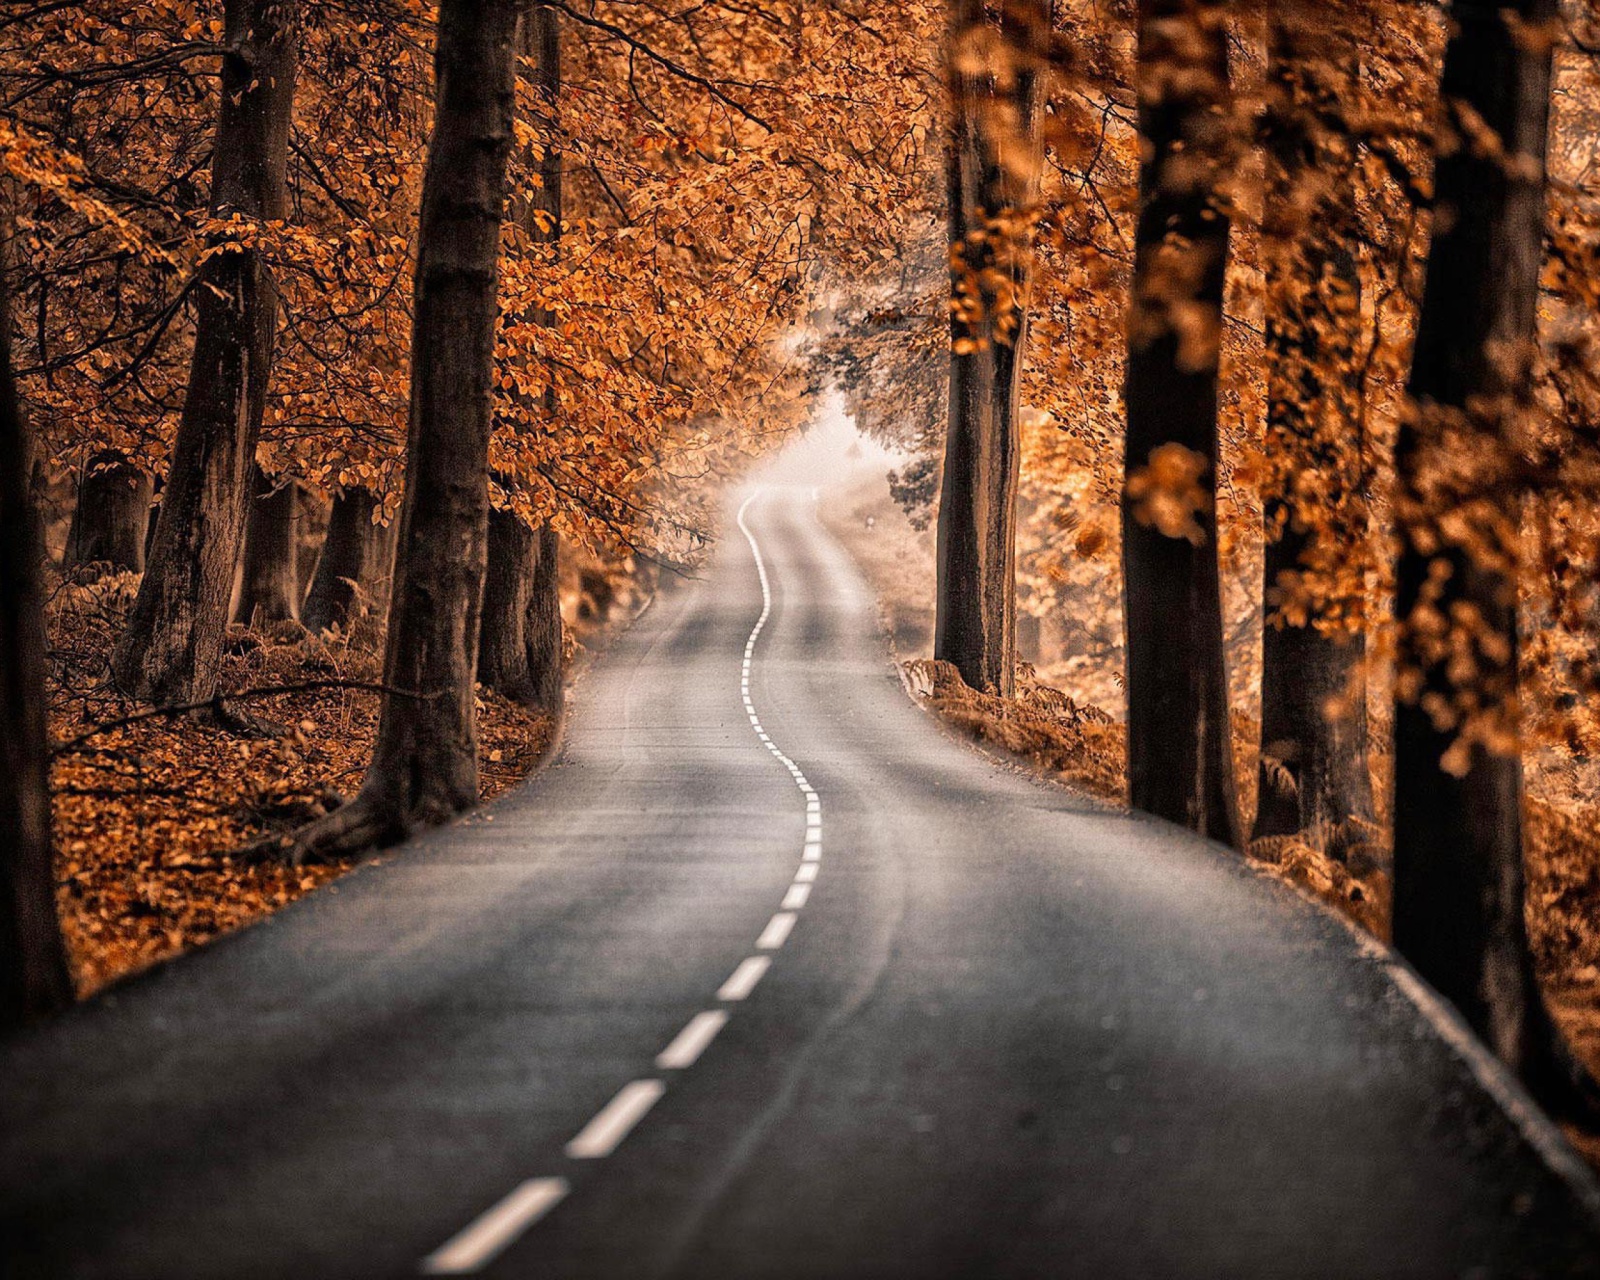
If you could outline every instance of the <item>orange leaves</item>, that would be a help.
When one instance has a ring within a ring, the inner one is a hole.
[[[1210,491],[1200,483],[1209,466],[1204,456],[1173,441],[1152,449],[1147,465],[1134,471],[1127,480],[1127,493],[1135,504],[1135,515],[1141,523],[1154,527],[1168,537],[1185,539],[1198,546],[1204,543],[1206,535],[1196,516],[1209,518],[1213,509]]]

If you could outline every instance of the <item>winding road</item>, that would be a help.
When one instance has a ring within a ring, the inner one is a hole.
[[[33,1278],[396,1277],[423,1274],[697,1280],[1046,1277],[1476,1277],[1600,1275],[1595,1185],[1544,1121],[1389,953],[1219,849],[1155,821],[1109,811],[976,752],[915,707],[896,680],[869,587],[817,519],[812,489],[775,485],[753,492],[701,580],[663,594],[582,679],[560,756],[519,792],[364,868],[255,927],[114,989],[0,1051],[0,1276]]]

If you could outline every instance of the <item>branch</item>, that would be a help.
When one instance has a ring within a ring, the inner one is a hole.
[[[547,7],[560,10],[577,23],[602,31],[623,42],[631,49],[643,54],[677,76],[703,88],[717,100],[770,133],[776,132],[770,123],[728,95],[713,81],[689,70],[665,55],[658,52],[621,28],[601,19],[579,13],[558,0],[547,0]]]

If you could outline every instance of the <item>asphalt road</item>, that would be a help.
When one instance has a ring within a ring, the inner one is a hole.
[[[1592,1190],[1548,1128],[1426,1005],[1426,991],[1338,922],[1214,848],[1153,821],[1108,812],[976,753],[915,708],[896,681],[868,590],[841,548],[816,523],[810,489],[771,488],[756,496],[701,581],[662,596],[581,682],[561,756],[530,784],[482,814],[421,839],[252,929],[129,983],[0,1052],[0,1246],[8,1277],[382,1277],[481,1270],[495,1276],[751,1280],[758,1277],[1472,1277],[1600,1274]]]

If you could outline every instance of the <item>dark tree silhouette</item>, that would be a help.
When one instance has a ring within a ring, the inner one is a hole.
[[[1051,0],[1004,5],[998,21],[1010,65],[969,69],[975,33],[994,20],[981,0],[953,0],[948,71],[952,130],[947,146],[947,192],[953,299],[947,436],[938,522],[935,657],[953,663],[971,688],[1012,694],[1015,662],[1015,509],[1020,450],[1017,398],[1027,333],[1027,298],[1030,246],[1025,216],[1037,202],[1040,154],[1039,119],[1048,60]]]
[[[359,850],[397,840],[418,826],[441,822],[477,802],[478,776],[475,687],[488,526],[488,458],[498,305],[498,252],[515,102],[516,0],[445,0],[440,9],[436,55],[436,109],[423,187],[415,284],[411,408],[405,483],[385,660],[384,695],[373,759],[359,793],[350,803],[284,839],[265,841],[255,850],[293,859]]]
[[[46,649],[39,576],[41,553],[29,493],[28,446],[12,372],[8,300],[0,277],[0,492],[0,1032],[71,1001],[71,989],[55,906],[44,685]]]
[[[362,487],[351,487],[338,493],[332,503],[328,527],[321,552],[301,612],[301,622],[313,634],[322,634],[337,625],[348,630],[360,591],[370,591],[385,571],[386,550],[391,540],[390,531],[372,520],[379,504],[376,495]]]
[[[117,681],[128,692],[163,704],[202,700],[214,692],[235,572],[252,491],[250,482],[273,357],[279,301],[270,269],[260,249],[236,242],[205,259],[194,294],[196,331],[189,383],[145,576],[112,664]],[[228,0],[224,10],[225,40],[213,166],[212,215],[262,221],[283,218],[287,211],[286,166],[298,60],[298,0]]]
[[[232,612],[235,621],[247,623],[298,620],[300,590],[297,569],[296,528],[299,507],[298,487],[293,480],[268,476],[256,468],[255,493],[247,521],[237,595]]]
[[[1368,757],[1364,620],[1358,601],[1296,598],[1295,580],[1306,571],[1339,561],[1366,538],[1366,499],[1352,461],[1363,456],[1349,442],[1361,429],[1357,347],[1360,335],[1360,280],[1351,246],[1357,233],[1353,141],[1337,121],[1358,74],[1355,31],[1338,9],[1299,0],[1281,0],[1269,7],[1266,216],[1263,231],[1267,284],[1268,417],[1266,450],[1281,484],[1265,495],[1264,599],[1266,608],[1262,664],[1261,763],[1253,839],[1302,834],[1341,859],[1369,840],[1374,812]]]
[[[1545,163],[1552,68],[1551,43],[1528,35],[1554,29],[1557,0],[1456,0],[1440,88],[1448,119],[1435,166],[1435,225],[1408,389],[1414,406],[1396,444],[1396,508],[1400,538],[1396,606],[1403,634],[1396,706],[1393,935],[1396,945],[1495,1051],[1552,1108],[1598,1114],[1596,1089],[1559,1037],[1544,1006],[1529,951],[1524,914],[1522,767],[1517,745],[1519,505],[1503,486],[1515,477],[1518,426],[1530,400],[1537,302],[1545,233]]]
[[[1132,805],[1234,846],[1241,843],[1231,753],[1214,505],[1217,461],[1217,381],[1229,222],[1219,188],[1228,166],[1226,6],[1216,0],[1141,0],[1138,11],[1139,127],[1143,153],[1125,385],[1127,493],[1123,503],[1123,553],[1127,644],[1128,764]]]
[[[511,510],[495,509],[490,512],[488,564],[485,587],[479,669],[479,681],[517,701],[549,711],[558,710],[563,699],[563,653],[559,593],[559,537],[548,521],[532,529]],[[539,115],[547,140],[539,166],[541,184],[519,202],[518,214],[524,233],[535,243],[550,244],[558,254],[563,204],[561,154],[551,139],[558,122],[561,75],[559,14],[549,5],[537,5],[523,17],[521,33],[524,56],[534,59],[533,87],[540,103]],[[554,392],[546,391],[546,410],[555,411]],[[535,323],[548,323],[548,316],[535,315]]]
[[[119,450],[101,450],[92,455],[83,468],[64,555],[63,567],[68,570],[84,570],[96,565],[112,572],[122,571],[141,572],[145,565],[145,550],[153,491],[152,478]]]

